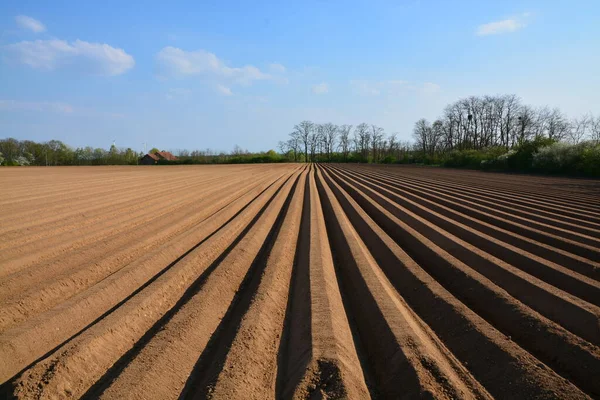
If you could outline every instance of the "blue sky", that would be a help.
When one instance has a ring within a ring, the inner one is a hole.
[[[559,107],[570,116],[600,111],[600,1],[435,1],[431,0],[363,1],[255,1],[235,2],[213,1],[5,1],[0,2],[0,136],[43,141],[57,138],[73,146],[109,147],[114,139],[119,147],[143,148],[142,143],[165,149],[212,149],[229,151],[237,144],[250,150],[273,149],[301,119],[342,124],[374,123],[408,140],[415,121],[422,117],[434,119],[447,103],[468,95],[514,93],[530,105]]]

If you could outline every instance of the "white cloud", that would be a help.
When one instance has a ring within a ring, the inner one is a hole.
[[[273,72],[274,73],[284,73],[286,72],[286,68],[282,65],[278,63],[273,63],[269,65],[269,70]]]
[[[162,49],[156,56],[159,64],[165,69],[167,73],[177,76],[193,76],[191,75],[203,76],[243,85],[249,85],[256,81],[267,80],[279,82],[281,78],[262,71],[258,68],[252,65],[248,65],[241,67],[231,67],[221,60],[214,54],[204,50],[190,51],[185,51],[179,48],[169,46]],[[280,66],[280,70],[285,67]]]
[[[311,92],[314,94],[320,95],[323,94],[327,94],[329,91],[329,87],[327,83],[321,83],[319,84],[313,85],[311,88]]]
[[[519,16],[511,17],[505,20],[495,21],[480,25],[477,29],[475,33],[479,36],[483,36],[501,34],[510,33],[515,32],[527,26],[525,19],[531,16],[531,13],[525,12]]]
[[[94,74],[111,76],[123,74],[135,65],[134,58],[122,49],[115,48],[107,44],[93,43],[77,40],[71,43],[57,39],[46,40],[24,41],[4,46],[5,59],[9,61],[24,64],[33,68],[51,70],[68,65],[73,65],[84,71]]]
[[[72,106],[68,104],[60,102],[26,102],[14,100],[0,100],[0,110],[7,111],[29,111],[48,112],[52,112],[66,114],[72,114],[74,110]]]
[[[230,88],[227,87],[219,84],[219,85],[216,86],[216,89],[219,94],[226,96],[230,96],[233,94]]]
[[[21,27],[32,31],[36,33],[40,33],[45,31],[46,29],[45,25],[41,22],[31,17],[23,15],[15,16],[16,23]]]

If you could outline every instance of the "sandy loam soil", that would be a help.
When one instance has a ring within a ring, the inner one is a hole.
[[[600,398],[600,181],[405,166],[284,164],[276,165],[0,168],[0,333],[0,397],[32,399],[342,399],[433,398],[437,399],[544,398]]]

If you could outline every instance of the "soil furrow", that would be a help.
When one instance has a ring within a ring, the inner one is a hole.
[[[525,277],[529,282],[536,279],[517,270],[514,266],[557,287],[596,305],[600,305],[600,284],[586,277],[573,272],[544,258],[534,255],[525,250],[528,246],[517,247],[489,236],[485,233],[493,233],[485,225],[481,230],[481,224],[474,220],[446,207],[441,206],[419,197],[413,197],[414,201],[409,197],[400,196],[382,186],[372,184],[359,178],[361,183],[377,191],[388,199],[425,219],[448,232],[467,241],[476,248],[470,247],[475,251],[489,259],[488,254],[503,260],[511,265],[501,263],[505,269],[509,269],[514,274]],[[485,270],[490,271],[495,267],[492,265]],[[593,274],[597,270],[591,269],[590,273]],[[509,236],[509,242],[515,242]],[[483,250],[488,253],[479,252],[479,249]]]
[[[600,188],[600,181],[413,166],[354,164],[273,164],[257,165],[48,167],[0,168],[0,179],[6,189],[0,204],[0,398],[274,399],[475,398],[579,399],[600,398]]]
[[[286,305],[289,300],[289,294],[295,255],[299,250],[298,245],[307,175],[305,171],[300,177],[283,223],[284,229],[279,229],[277,238],[270,252],[257,292],[253,297],[247,311],[243,316],[225,359],[217,380],[211,392],[212,398],[243,399],[263,399],[276,397],[276,381],[278,370],[278,358],[285,317]],[[248,386],[241,386],[238,382],[246,382]]]
[[[2,365],[0,381],[4,381],[24,367],[53,349],[69,341],[108,315],[129,299],[147,288],[152,288],[151,284],[163,276],[184,257],[190,260],[190,251],[194,253],[196,258],[203,255],[200,246],[209,247],[219,240],[227,242],[223,237],[231,237],[238,230],[242,230],[242,215],[247,215],[262,206],[277,187],[274,183],[259,193],[249,193],[223,212],[216,214],[202,225],[197,232],[192,231],[175,243],[168,243],[151,254],[128,266],[99,284],[63,303],[51,310],[27,321],[19,327],[7,331],[0,335],[0,352],[13,360],[11,365]],[[215,232],[223,232],[215,238]],[[230,229],[222,229],[227,225]],[[182,284],[178,278],[177,283]],[[136,314],[140,311],[134,310]]]
[[[320,187],[322,198],[326,199],[323,203],[324,215],[339,265],[338,269],[347,291],[351,293],[352,314],[357,318],[359,334],[368,353],[371,368],[377,376],[376,380],[380,395],[385,398],[410,397],[453,398],[492,398],[485,390],[445,348],[437,338],[404,302],[383,274],[357,233],[353,228],[329,187],[325,186],[320,179]]]
[[[455,253],[458,248],[455,242],[451,242],[435,229],[425,228],[426,224],[407,210],[386,200],[382,196],[363,185],[358,184],[361,191],[353,188],[343,181],[337,180],[388,234],[394,238],[410,255],[443,285],[468,306],[537,357],[562,374],[575,380],[577,385],[592,393],[600,393],[600,385],[594,382],[590,371],[600,370],[600,350],[553,323],[516,300],[487,278],[450,254],[447,249]],[[472,261],[481,259],[472,257],[472,253],[467,250],[463,255]]]
[[[15,293],[13,300],[4,299],[5,305],[0,312],[0,332],[37,314],[51,308],[59,302],[64,301],[91,286],[117,273],[135,259],[151,252],[153,248],[160,247],[186,236],[191,232],[197,230],[199,225],[211,216],[227,207],[241,197],[237,191],[231,195],[227,196],[222,192],[219,199],[214,199],[211,205],[201,204],[203,211],[192,218],[186,218],[183,226],[173,224],[164,228],[159,235],[152,233],[145,242],[138,237],[132,238],[136,245],[123,246],[126,254],[114,253],[89,267],[80,264],[80,260],[95,259],[88,254],[81,254],[82,258],[77,257],[73,260],[64,261],[61,266],[67,266],[72,263],[79,270],[62,272],[63,277],[52,281],[50,275],[45,282],[41,280],[39,288],[30,286],[35,282],[35,278],[25,273],[27,279],[23,282],[22,277],[17,277],[12,285],[8,282],[2,286],[2,292]],[[94,245],[91,250],[99,250],[101,255],[110,252],[110,248]],[[27,292],[22,288],[14,287],[20,283],[27,284]],[[136,246],[141,246],[142,252],[136,256],[135,250]],[[257,187],[263,188],[268,184],[260,182]],[[247,188],[244,192],[255,192],[255,189]],[[164,234],[169,235],[159,241]],[[40,273],[40,280],[45,277]],[[58,272],[61,268],[55,268]]]
[[[463,204],[467,204],[472,208],[484,210],[488,213],[494,213],[498,210],[498,214],[506,216],[513,216],[535,221],[536,222],[549,224],[560,227],[567,230],[574,230],[585,235],[590,235],[594,237],[600,237],[600,226],[580,219],[569,221],[570,218],[560,214],[547,212],[531,207],[523,207],[533,211],[522,210],[515,206],[514,202],[510,203],[496,199],[494,201],[482,199],[478,194],[468,193],[463,189],[459,191],[445,189],[439,185],[426,185],[425,182],[414,180],[410,182],[403,181],[391,178],[388,176],[374,171],[364,176],[379,182],[388,183],[396,187],[422,194],[426,193],[433,194],[440,199],[459,201]]]
[[[138,340],[132,350],[126,354],[84,394],[83,398],[119,398],[125,396],[142,397],[148,390],[157,398],[178,398],[185,387],[186,380],[193,371],[196,362],[227,313],[239,290],[246,275],[264,244],[286,201],[297,178],[297,174],[293,177],[289,177],[267,200],[228,247],[222,253],[189,287],[175,305]]]
[[[499,332],[457,299],[408,255],[371,217],[343,188],[325,174],[326,179],[346,213],[392,284],[424,321],[431,327],[444,343],[461,361],[487,390],[495,396],[516,398],[523,397],[553,397],[551,393],[570,393],[569,385],[564,386],[564,380],[519,347],[507,337]],[[537,376],[533,379],[522,379],[523,376]],[[569,395],[577,396],[578,390]],[[495,360],[492,365],[488,360]],[[548,389],[547,395],[542,394]]]

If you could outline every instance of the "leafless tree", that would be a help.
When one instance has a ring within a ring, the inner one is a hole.
[[[507,148],[510,146],[509,139],[514,136],[513,134],[515,127],[515,122],[517,119],[518,114],[521,107],[520,99],[515,95],[507,95],[503,97],[503,111],[501,127],[501,145],[503,145]]]
[[[595,142],[596,144],[600,144],[600,115],[594,118],[592,117],[590,121],[590,126],[591,140]]]
[[[278,148],[281,154],[285,155],[289,153],[291,150],[290,146],[289,145],[289,140],[287,141],[279,141],[278,144]]]
[[[399,144],[397,141],[397,133],[391,133],[387,141],[386,156],[395,156]]]
[[[370,133],[372,152],[373,162],[379,162],[381,155],[380,155],[383,145],[384,137],[383,128],[379,127],[375,125],[371,125],[371,135]]]
[[[339,146],[342,152],[344,162],[347,161],[348,155],[350,151],[350,133],[352,129],[352,125],[341,125],[339,128]]]
[[[305,162],[309,162],[308,149],[311,142],[311,135],[314,130],[314,124],[310,121],[305,120],[294,126],[294,130],[293,135],[297,135],[297,136],[304,148]]]
[[[310,162],[315,162],[315,156],[318,150],[318,148],[321,142],[320,139],[322,132],[322,126],[313,124],[313,129],[309,132],[308,143],[310,155]]]
[[[519,114],[517,118],[518,124],[518,130],[513,140],[513,144],[517,143],[520,144],[524,143],[527,140],[535,135],[535,131],[536,115],[535,111],[532,107],[526,106],[521,106]]]
[[[322,130],[321,134],[327,159],[327,161],[331,161],[331,158],[335,144],[338,132],[338,126],[331,123],[326,123],[322,125]]]
[[[415,140],[415,147],[421,151],[424,155],[428,155],[432,156],[435,152],[437,143],[437,139],[435,136],[434,131],[430,123],[425,119],[421,119],[416,122],[413,133],[413,136]]]
[[[249,151],[245,150],[238,145],[236,144],[234,147],[234,148],[231,153],[232,155],[237,156],[241,155],[248,154],[248,152]]]
[[[286,143],[288,148],[293,151],[294,158],[294,162],[298,162],[298,154],[300,147],[301,142],[301,138],[298,131],[294,131],[289,134],[290,138],[288,139]]]
[[[568,136],[570,143],[577,144],[590,134],[590,127],[591,129],[593,118],[587,114],[575,119],[574,119]]]
[[[360,153],[363,160],[366,161],[368,160],[370,141],[371,141],[371,137],[368,124],[362,123],[355,128],[354,133],[354,138],[356,149],[356,151]]]
[[[555,140],[562,140],[566,138],[569,134],[571,128],[571,124],[558,108],[554,108],[550,113],[548,117],[547,124],[547,134],[548,138]]]

